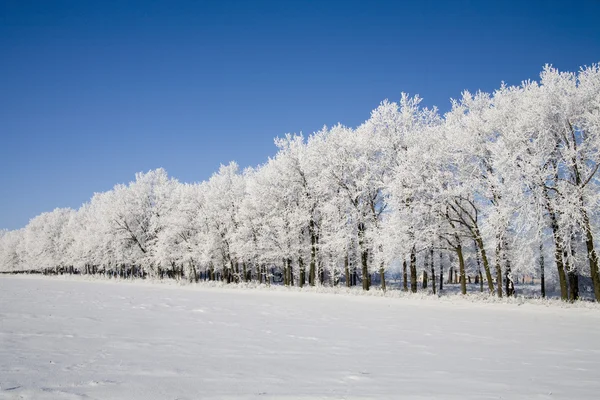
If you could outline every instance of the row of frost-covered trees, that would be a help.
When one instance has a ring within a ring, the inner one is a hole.
[[[274,275],[286,285],[360,285],[366,290],[376,284],[385,290],[390,269],[403,271],[403,286],[414,291],[429,280],[434,291],[443,284],[447,273],[465,294],[468,286],[500,296],[513,294],[517,278],[534,279],[544,296],[546,283],[555,287],[562,299],[576,299],[584,276],[594,298],[600,301],[600,283],[597,254],[600,144],[600,68],[596,65],[570,74],[546,66],[539,82],[524,82],[519,86],[502,86],[493,93],[463,93],[446,115],[420,106],[420,98],[403,95],[398,103],[383,101],[366,122],[354,129],[339,124],[306,137],[291,134],[275,141],[280,151],[263,165],[241,171],[235,163],[222,167],[207,182],[188,184],[172,179],[162,169],[137,174],[135,181],[96,195],[77,210],[59,209],[34,217],[24,229],[0,233],[0,271],[100,273],[115,276],[175,277],[179,279],[271,282]]]

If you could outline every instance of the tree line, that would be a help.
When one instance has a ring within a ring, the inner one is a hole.
[[[600,302],[600,283],[596,235],[599,221],[600,69],[595,64],[572,73],[545,66],[538,81],[526,81],[516,86],[503,85],[492,93],[465,91],[446,114],[422,106],[420,97],[403,94],[398,102],[383,101],[360,126],[353,128],[339,124],[308,135],[289,134],[275,140],[279,152],[262,165],[242,170],[234,162],[223,166],[207,181],[192,184],[178,182],[161,169],[136,174],[135,182],[117,185],[109,192],[97,193],[78,209],[59,209],[34,217],[24,229],[0,232],[0,271],[60,272],[218,280],[229,282],[271,282],[275,274],[286,285],[361,285],[365,291],[376,283],[386,290],[386,271],[401,269],[404,289],[415,291],[429,280],[434,290],[443,283],[444,269],[466,295],[469,281],[479,283],[479,290],[501,297],[514,295],[517,276],[535,278],[544,297],[547,283],[555,284],[563,301],[579,299],[580,278],[585,277],[590,283],[593,298]]]

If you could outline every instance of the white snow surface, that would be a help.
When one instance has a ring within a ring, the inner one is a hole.
[[[1,276],[0,281],[0,399],[434,399],[597,399],[600,392],[600,312],[593,308],[566,308],[533,304],[507,304],[341,295],[290,291],[231,290],[201,286],[182,287],[141,283],[90,282],[31,277]]]

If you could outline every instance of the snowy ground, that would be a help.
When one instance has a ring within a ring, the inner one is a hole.
[[[600,392],[600,311],[596,309],[548,307],[534,304],[482,304],[451,300],[427,301],[423,300],[257,290],[231,290],[161,285],[74,281],[36,277],[1,276],[0,287],[0,399],[212,399],[304,399],[311,398],[342,399],[374,398],[382,399],[597,399]]]

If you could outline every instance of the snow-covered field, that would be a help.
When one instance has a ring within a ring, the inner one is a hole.
[[[361,398],[396,399],[597,399],[600,392],[600,312],[596,309],[550,307],[534,304],[483,304],[452,300],[424,300],[258,290],[231,290],[202,287],[180,287],[164,285],[74,281],[36,277],[1,276],[0,287],[0,399],[225,399],[232,398],[255,399],[357,399]]]

